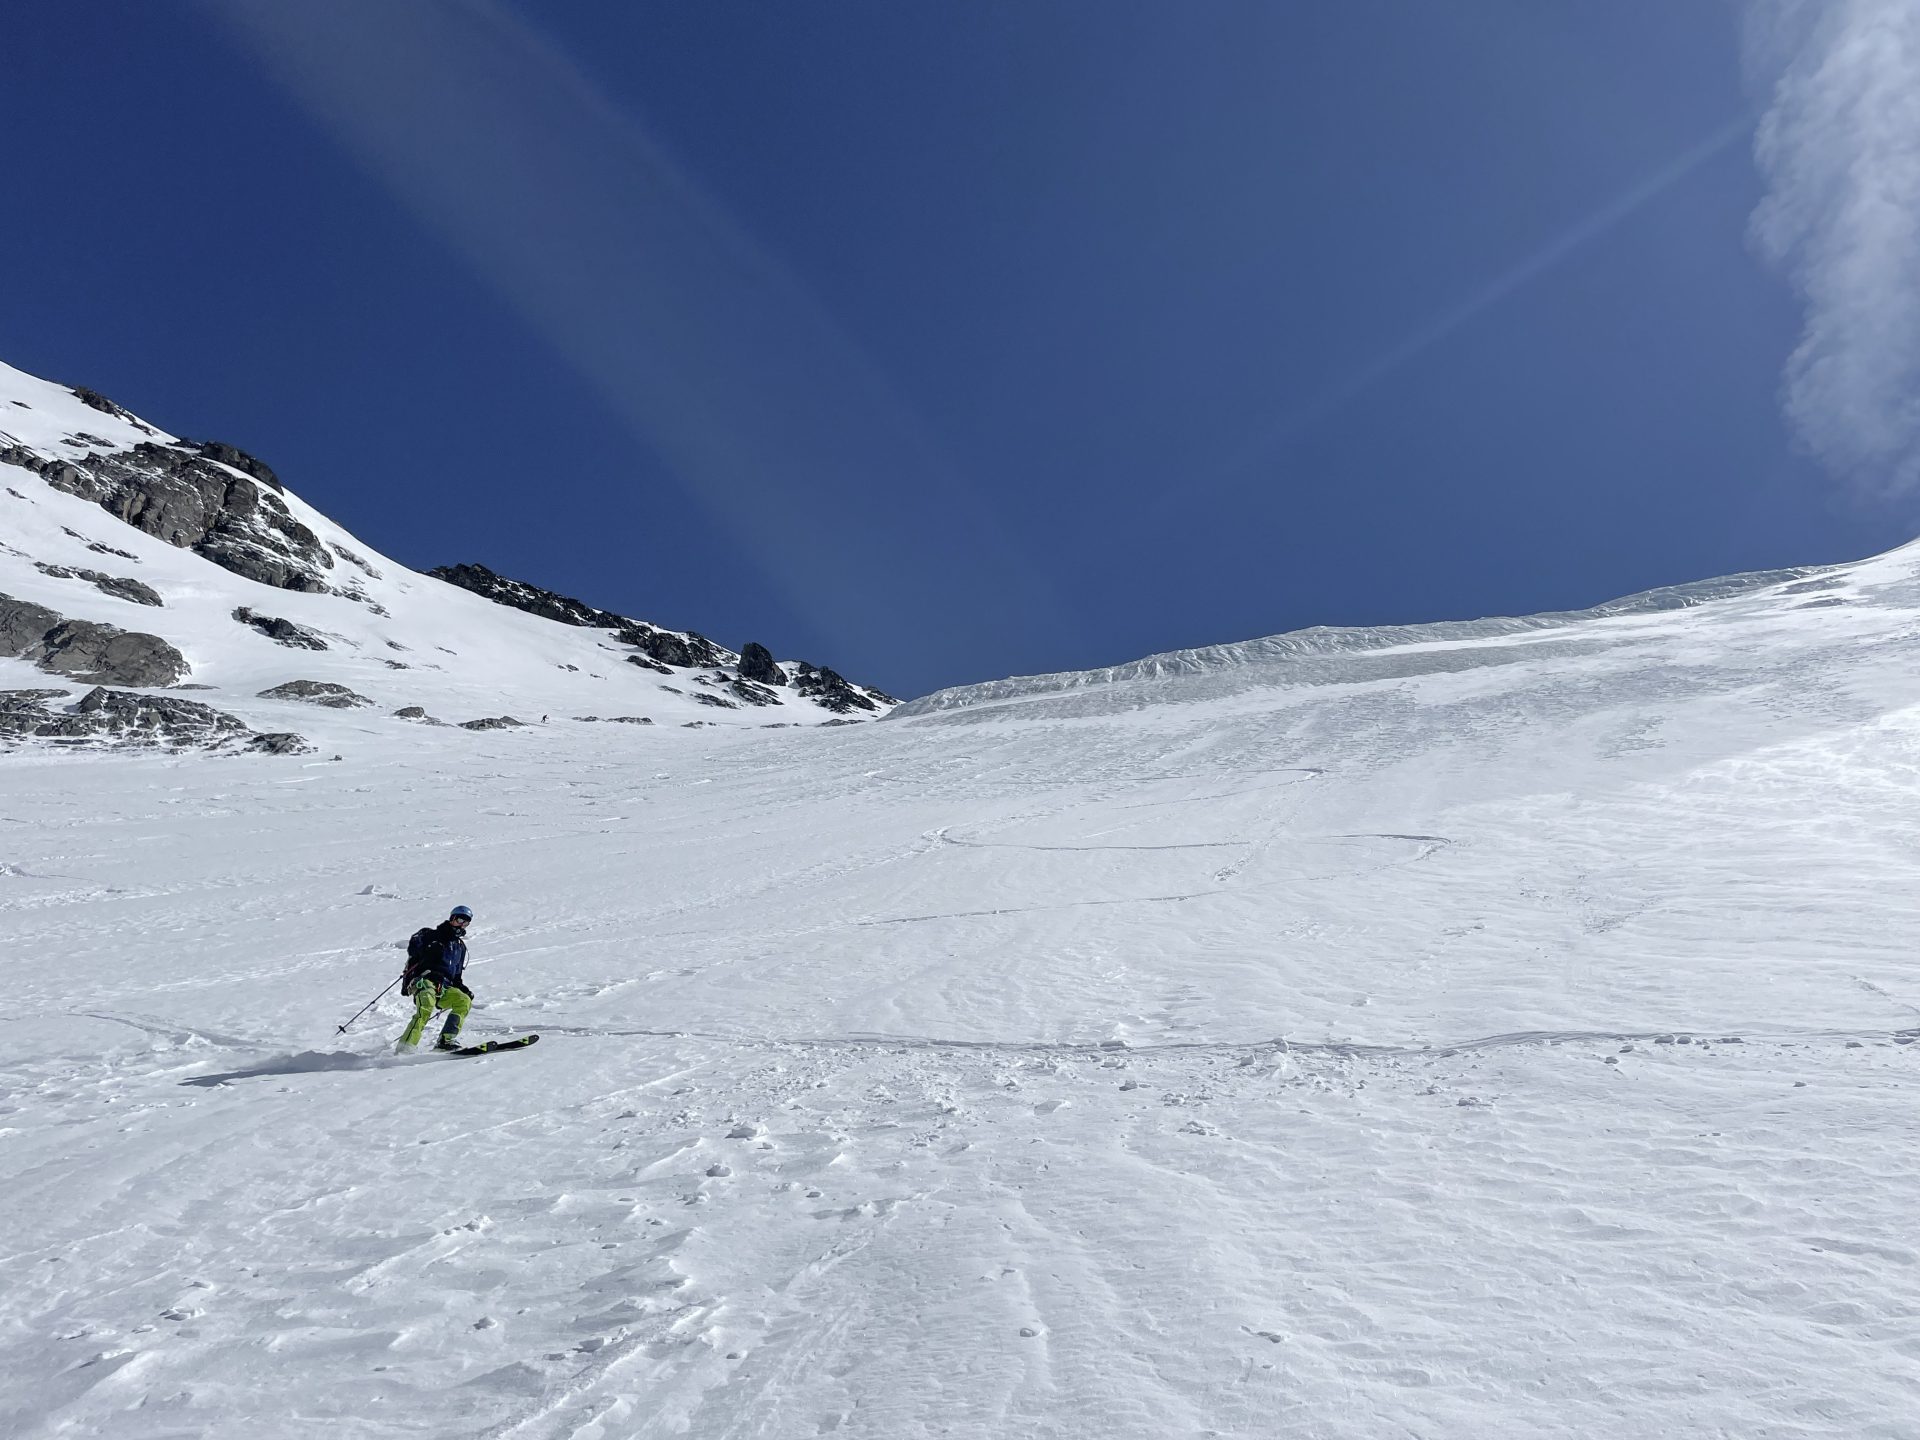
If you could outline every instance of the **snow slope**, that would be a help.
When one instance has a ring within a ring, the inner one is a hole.
[[[359,735],[343,761],[20,753],[0,758],[0,953],[11,1018],[0,1073],[0,1433],[20,1437],[864,1437],[1881,1437],[1920,1435],[1920,1263],[1911,1182],[1920,1092],[1916,781],[1920,781],[1920,550],[1735,588],[1694,605],[1134,677],[1012,694],[989,688],[883,724],[822,731],[653,730],[644,766],[615,726],[467,736],[461,764],[400,727]],[[334,1028],[395,975],[401,938],[460,900],[475,906],[475,1034],[543,1033],[533,1049],[474,1061],[388,1055],[401,1013],[391,998],[343,1037]]]
[[[561,624],[502,606],[381,557],[289,491],[279,497],[292,519],[312,531],[325,548],[326,592],[302,593],[247,578],[125,523],[88,499],[56,489],[20,465],[0,463],[0,594],[46,606],[63,615],[159,636],[180,649],[192,667],[187,682],[208,692],[192,696],[237,716],[259,731],[297,731],[328,751],[380,743],[406,724],[391,718],[392,710],[415,705],[452,724],[501,715],[565,725],[578,716],[644,716],[656,724],[739,726],[823,723],[836,716],[788,689],[769,688],[767,705],[739,706],[705,669],[663,674],[627,662],[635,652],[603,630]],[[0,453],[14,447],[43,460],[111,455],[143,443],[181,443],[126,412],[93,408],[73,391],[0,364]],[[258,693],[298,678],[343,685],[374,703],[357,710],[325,710],[299,701],[258,699]],[[289,648],[234,620],[240,607],[306,627],[329,645],[325,652]],[[103,572],[144,582],[165,600],[158,608],[105,594],[83,579],[48,576],[44,567]],[[0,659],[0,689],[46,687],[50,678],[23,660]],[[420,743],[456,746],[466,737],[441,736]]]

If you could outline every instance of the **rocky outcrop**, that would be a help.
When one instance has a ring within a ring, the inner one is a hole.
[[[725,665],[733,659],[730,653],[695,632],[677,632],[664,630],[643,622],[625,621],[614,638],[633,646],[652,659],[664,665],[685,668]]]
[[[258,698],[278,700],[294,700],[329,708],[343,709],[370,706],[375,702],[341,684],[301,679],[287,682],[258,693]]]
[[[236,454],[253,468],[244,474],[202,452],[208,447],[143,442],[128,449],[95,451],[77,460],[47,459],[19,445],[0,449],[0,461],[34,471],[52,487],[96,503],[109,514],[169,544],[190,550],[237,574],[282,589],[316,593],[330,590],[324,575],[334,567],[334,557],[309,527],[294,519],[270,470],[230,447],[214,446],[219,455]]]
[[[479,564],[461,564],[430,569],[429,575],[503,605],[565,624],[614,631],[614,639],[632,646],[659,664],[684,668],[729,664],[736,658],[696,633],[671,631],[594,607],[573,598],[498,574]]]
[[[509,716],[483,718],[460,723],[459,727],[473,731],[488,731],[512,728],[523,728],[525,723]]]
[[[506,606],[565,624],[593,628],[618,629],[627,623],[624,618],[588,605],[578,600],[497,574],[477,563],[432,568],[427,574]]]
[[[69,619],[44,638],[45,656],[38,662],[42,669],[88,683],[152,687],[172,686],[190,671],[189,665],[182,654],[162,638],[142,632],[125,632],[113,626]]]
[[[253,735],[246,743],[248,750],[277,755],[293,755],[311,753],[316,749],[299,735],[291,732],[261,732]]]
[[[891,698],[879,692],[854,687],[836,672],[828,668],[814,666],[806,662],[797,662],[791,684],[797,693],[812,699],[825,708],[845,716],[855,711],[875,712],[884,704],[892,704]]]
[[[70,387],[70,393],[91,409],[132,423],[142,430],[152,434],[151,429],[129,412],[98,392],[86,387]]]
[[[36,569],[51,578],[72,579],[88,582],[103,593],[139,604],[156,607],[163,606],[163,600],[157,592],[144,583],[130,578],[110,576],[90,569],[80,569],[35,562]]]
[[[55,612],[42,606],[0,595],[0,656],[34,659],[34,652],[48,634],[62,622],[62,618]]]
[[[261,614],[243,605],[232,611],[232,618],[281,645],[317,651],[329,650],[329,646],[316,632],[283,618]],[[388,662],[398,668],[406,668],[395,662]]]
[[[70,527],[62,526],[63,531],[69,536],[84,543],[89,550],[98,553],[110,555],[138,563],[138,557],[128,551],[107,545],[93,540]]]
[[[780,702],[766,687],[791,687],[800,695],[840,714],[877,714],[896,702],[882,692],[850,683],[831,670],[799,662],[790,676],[765,645],[751,641],[738,656],[695,632],[676,632],[591,606],[583,601],[503,576],[475,563],[434,568],[427,574],[506,606],[570,625],[611,631],[614,641],[633,647],[626,662],[665,675],[688,669],[733,669],[738,679],[729,682],[735,699],[753,706]],[[733,701],[701,696],[708,703],[735,708]]]
[[[54,703],[65,703],[69,697],[68,691],[57,689],[30,689],[26,690],[0,690],[0,745],[38,736],[41,726],[52,720]]]
[[[601,723],[604,718],[604,723],[616,723],[649,726],[655,724],[650,718],[643,716],[616,716],[602,717],[591,715],[573,717],[578,723]]]
[[[764,646],[756,642],[748,642],[741,652],[737,670],[743,680],[774,686],[785,686],[788,682],[788,677],[775,661],[770,651]]]
[[[205,457],[238,470],[261,482],[277,493],[284,494],[284,487],[274,471],[263,462],[236,447],[218,441],[194,442],[183,442]]]
[[[745,680],[735,680],[728,687],[729,692],[737,698],[750,705],[759,706],[778,705],[781,698],[772,690]]]
[[[66,619],[50,609],[0,594],[0,656],[23,658],[46,671],[91,684],[111,684],[141,687],[167,687],[175,684],[191,670],[184,656],[161,637],[88,621]]]
[[[198,702],[95,687],[73,703],[63,690],[0,691],[0,745],[13,745],[36,740],[65,746],[229,750],[253,750],[276,754],[300,754],[313,749],[300,736],[285,732],[257,733],[235,717]]]
[[[726,691],[744,704],[757,707],[780,704],[780,697],[775,691],[765,686],[730,676],[725,670],[709,675],[698,675],[694,677],[697,683]],[[694,698],[708,704],[727,704],[731,709],[733,703],[719,700],[716,696],[696,694]]]

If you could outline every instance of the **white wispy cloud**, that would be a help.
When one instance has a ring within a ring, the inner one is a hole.
[[[1752,219],[1755,244],[1790,280],[1806,304],[1805,330],[1786,367],[1782,401],[1799,438],[1831,471],[1871,494],[1890,499],[1920,495],[1920,4],[1913,0],[1749,0],[1747,18],[1751,65],[1768,104],[1758,132],[1755,152],[1770,189]]]

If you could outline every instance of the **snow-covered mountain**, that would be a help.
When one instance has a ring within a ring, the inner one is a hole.
[[[700,636],[613,614],[464,565],[421,576],[375,553],[288,491],[268,466],[227,444],[187,441],[158,429],[92,391],[53,384],[0,365],[0,690],[0,742],[133,743],[297,750],[308,742],[344,746],[404,724],[574,724],[591,719],[667,725],[764,726],[880,717],[892,699],[804,661],[780,662],[756,643],[733,652]]]
[[[650,730],[556,722],[537,734],[455,735],[370,716],[329,754],[254,763],[195,753],[0,754],[0,981],[9,1000],[0,1089],[0,1434],[25,1440],[768,1437],[1158,1440],[1162,1437],[1910,1437],[1920,1376],[1920,1255],[1911,1214],[1920,1042],[1920,546],[1866,561],[1682,588],[1576,615],[1281,637],[1096,672],[943,692],[873,725],[760,733],[740,724]],[[242,693],[332,662],[346,682],[459,719],[501,708],[456,658],[495,657],[527,700],[546,687],[669,683],[588,606],[515,590],[528,615],[387,565],[284,498],[333,559],[303,592],[251,580],[112,521],[87,499],[14,481],[33,533],[5,574],[99,623],[182,616],[181,653],[259,731],[308,714]],[[403,1009],[386,997],[409,931],[471,904],[475,1037],[542,1032],[533,1048],[475,1060],[391,1054]],[[260,514],[201,540],[269,570],[298,550],[263,488]],[[330,642],[309,657],[230,617],[238,603]],[[162,611],[31,562],[151,583]]]

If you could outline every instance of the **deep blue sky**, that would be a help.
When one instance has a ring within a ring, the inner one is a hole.
[[[20,1],[0,12],[0,194],[0,359],[104,392],[175,431],[242,444],[372,546],[416,567],[469,559],[610,608],[822,663],[903,694],[1002,674],[1078,668],[1309,625],[1400,622],[1581,606],[1637,589],[1744,569],[1854,558],[1910,538],[1913,516],[1850,502],[1792,449],[1776,406],[1780,370],[1801,321],[1793,297],[1749,256],[1745,225],[1760,192],[1744,132],[1712,149],[1747,114],[1734,13],[1718,0],[1342,0],[1342,4],[1024,0],[961,4],[522,1],[477,49],[479,82],[501,95],[523,84],[514,35],[607,132],[573,143],[566,104],[536,111],[550,130],[496,197],[494,158],[519,152],[512,106],[496,128],[456,127],[472,153],[408,180],[342,134],[372,109],[350,95],[332,125],[236,26],[199,4]],[[627,142],[676,167],[684,187],[627,191]],[[570,293],[528,301],[515,274],[559,275]],[[580,319],[577,296],[606,294],[613,338]],[[646,228],[662,205],[706,218],[657,239]],[[314,6],[351,30],[378,10]],[[422,201],[446,173],[467,198]],[[394,105],[438,103],[414,78]],[[475,235],[475,187],[496,203]]]

